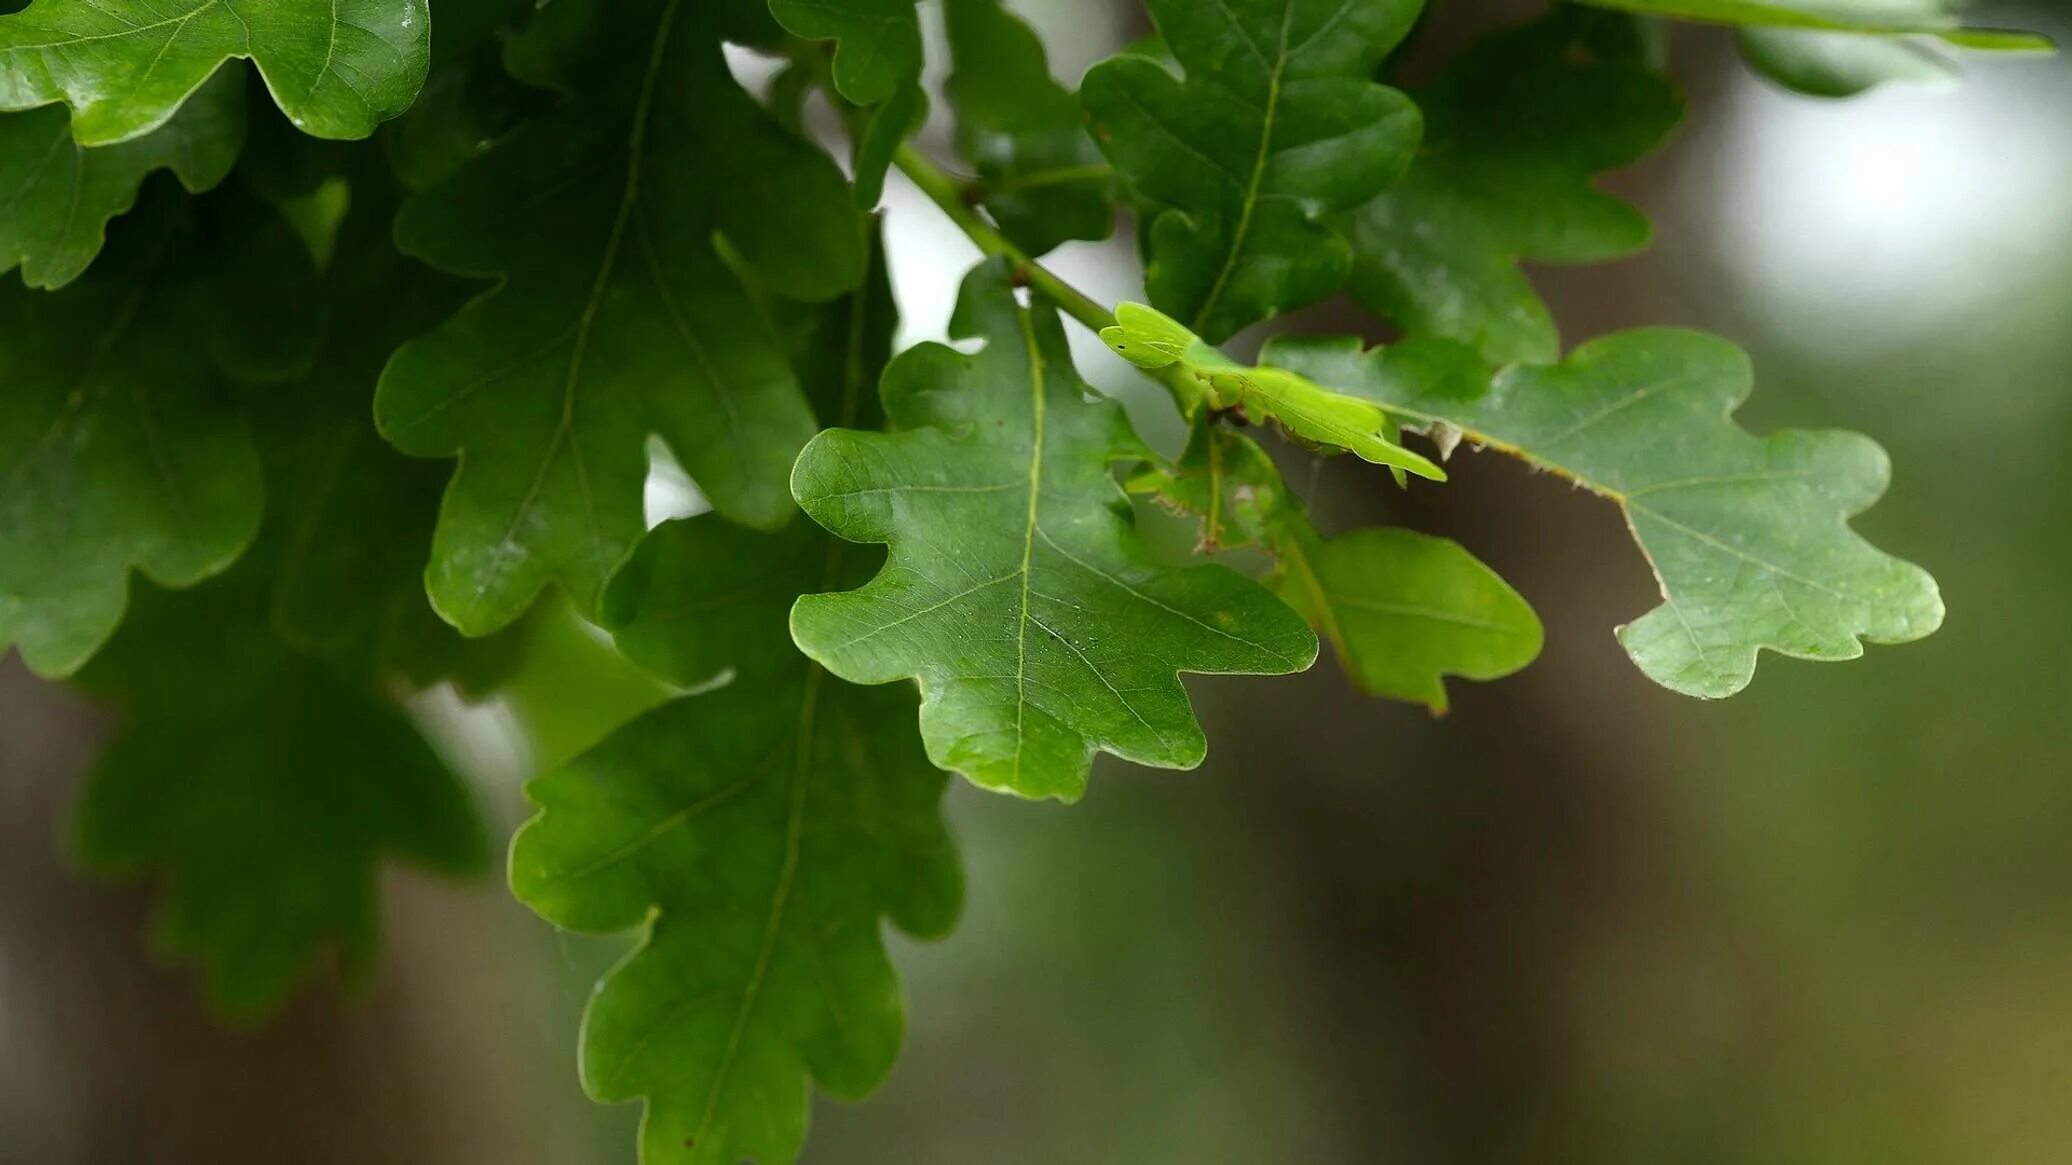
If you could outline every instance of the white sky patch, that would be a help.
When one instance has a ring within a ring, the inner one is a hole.
[[[1818,320],[1823,346],[1866,352],[1890,346],[1908,335],[2026,294],[2036,280],[2057,269],[2072,232],[2061,211],[2071,142],[2062,113],[2069,106],[2065,71],[2042,63],[1973,59],[1961,84],[1940,90],[1891,85],[1847,101],[1826,101],[1796,96],[1750,78],[1732,89],[1718,127],[1681,146],[1700,195],[1711,260],[1734,294],[1767,322],[1793,333]]]

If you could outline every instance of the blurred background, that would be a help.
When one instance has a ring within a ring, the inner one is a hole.
[[[1356,698],[1328,663],[1295,680],[1197,683],[1211,761],[1193,774],[1102,764],[1080,806],[1028,805],[954,786],[948,807],[968,865],[970,906],[947,942],[896,945],[912,1005],[907,1046],[888,1084],[865,1106],[821,1103],[806,1160],[821,1165],[1209,1165],[1274,1162],[2060,1163],[2072,1158],[2072,634],[2066,504],[2072,491],[2072,60],[1971,60],[1959,88],[1891,88],[1839,103],[1787,95],[1745,73],[1724,33],[1681,29],[1673,49],[1693,114],[1671,147],[1610,183],[1655,216],[1658,245],[1637,261],[1539,274],[1569,342],[1639,323],[1719,330],[1752,351],[1759,371],[1748,426],[1841,425],[1873,433],[1894,455],[1895,487],[1857,528],[1939,576],[1952,614],[1940,635],[1839,666],[1766,658],[1745,696],[1706,706],[1653,687],[1626,661],[1610,630],[1654,604],[1651,577],[1611,506],[1491,455],[1455,458],[1453,485],[1403,494],[1358,467],[1320,466],[1316,506],[1330,527],[1383,519],[1457,537],[1514,582],[1546,620],[1546,655],[1519,678],[1456,688],[1450,717]],[[265,1027],[225,1032],[206,1015],[192,979],[155,963],[143,937],[150,893],[83,880],[62,852],[65,808],[108,723],[81,699],[0,663],[0,1162],[631,1163],[634,1109],[592,1107],[575,1084],[576,1015],[614,945],[553,933],[490,880],[463,887],[392,873],[384,970],[369,992],[345,997],[321,982]],[[575,752],[660,694],[567,624],[540,636],[508,693],[477,708],[435,691],[418,705],[506,833],[523,819],[522,777]],[[910,190],[893,189],[888,214],[908,339],[940,336],[967,247]],[[1104,0],[1025,0],[1066,79],[1137,33],[1135,6]],[[1101,299],[1136,295],[1127,245],[1074,249],[1057,264]],[[1528,6],[1445,3],[1418,50],[1434,60]],[[1174,440],[1175,423],[1092,343],[1088,377],[1127,396],[1153,440]],[[2022,7],[1978,10],[1979,18],[2072,36],[2066,13]],[[1359,327],[1329,306],[1293,328]]]

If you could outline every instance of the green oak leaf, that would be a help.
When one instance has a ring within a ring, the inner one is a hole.
[[[1945,608],[1929,574],[1878,550],[1849,528],[1847,519],[1871,505],[1888,484],[1889,460],[1876,444],[1857,433],[1787,429],[1758,439],[1729,419],[1752,387],[1748,358],[1723,339],[1689,331],[1656,329],[1615,334],[1580,347],[1558,366],[1513,366],[1489,380],[1472,354],[1416,344],[1362,354],[1357,340],[1276,341],[1263,358],[1380,403],[1413,429],[1451,428],[1475,445],[1503,449],[1619,503],[1661,586],[1665,603],[1619,631],[1620,641],[1645,673],[1673,691],[1708,698],[1726,697],[1747,686],[1763,648],[1806,660],[1839,660],[1860,657],[1863,641],[1890,643],[1916,640],[1938,629]]]
[[[1538,657],[1544,631],[1529,604],[1487,566],[1455,542],[1400,529],[1370,528],[1332,539],[1319,532],[1264,451],[1248,437],[1224,425],[1198,422],[1181,460],[1136,478],[1131,489],[1153,493],[1170,507],[1201,516],[1204,550],[1257,545],[1275,555],[1269,585],[1331,643],[1347,676],[1366,693],[1426,704],[1437,713],[1448,708],[1445,675],[1488,681],[1516,672]]]
[[[1595,6],[1649,16],[1712,24],[1867,33],[1894,36],[1927,36],[1973,50],[2027,52],[2050,51],[2053,45],[2047,37],[2027,32],[1966,26],[1945,0],[1580,0]]]
[[[407,112],[383,124],[378,139],[397,177],[412,191],[437,186],[464,164],[485,152],[517,124],[551,104],[550,96],[517,80],[503,67],[503,43],[509,40],[538,6],[530,0],[441,0],[429,72],[422,90]]]
[[[1403,182],[1347,217],[1355,257],[1350,289],[1356,299],[1413,335],[1435,335],[1468,343],[1493,363],[1555,360],[1561,355],[1555,321],[1518,266],[1519,259],[1568,263],[1604,261],[1633,253],[1651,239],[1651,225],[1639,211],[1593,187],[1593,174],[1634,162],[1659,144],[1680,119],[1684,108],[1674,85],[1646,62],[1628,19],[1567,9],[1538,23],[1492,36],[1462,53],[1436,82],[1413,94],[1425,114],[1426,142]]]
[[[1115,225],[1108,169],[1087,133],[1078,99],[1052,77],[1043,45],[1033,30],[996,0],[947,0],[944,10],[947,38],[954,66],[944,90],[956,117],[956,149],[977,171],[980,200],[1005,235],[1030,255],[1041,255],[1069,240],[1106,239]]]
[[[1116,308],[1117,325],[1102,329],[1101,339],[1124,360],[1149,371],[1178,366],[1198,385],[1202,402],[1214,410],[1236,410],[1255,422],[1274,421],[1295,438],[1328,448],[1349,450],[1366,461],[1442,481],[1446,473],[1430,460],[1397,444],[1395,427],[1383,410],[1367,400],[1326,389],[1279,368],[1247,367],[1237,363],[1169,317],[1143,304],[1123,303]]]
[[[881,938],[881,917],[920,937],[949,929],[962,903],[961,873],[938,807],[947,776],[929,764],[912,729],[913,689],[846,685],[798,654],[788,641],[787,616],[795,595],[866,576],[878,555],[845,545],[803,522],[774,533],[751,531],[709,514],[664,524],[647,537],[607,590],[605,614],[622,651],[687,686],[731,671],[732,683],[652,710],[567,766],[527,787],[540,811],[512,847],[513,891],[554,923],[587,931],[643,930],[643,941],[594,995],[583,1025],[583,1083],[597,1099],[648,1099],[641,1144],[649,1165],[793,1161],[806,1131],[808,1074],[833,1093],[857,1097],[883,1079],[901,1040],[904,1005]],[[868,424],[868,384],[885,361],[893,322],[889,288],[880,277],[846,302],[810,315],[796,338],[801,373],[834,417]]]
[[[244,142],[246,118],[242,79],[236,71],[224,71],[209,81],[165,125],[138,139],[90,150],[74,141],[67,112],[55,107],[0,114],[0,169],[12,191],[0,211],[0,274],[19,265],[22,281],[32,288],[56,289],[77,278],[100,251],[107,223],[133,206],[144,178],[155,169],[170,169],[187,190],[198,193],[216,186],[230,171]]]
[[[382,434],[408,454],[462,459],[445,499],[426,583],[436,610],[465,633],[477,636],[511,623],[548,581],[557,581],[592,612],[606,579],[642,534],[647,436],[659,434],[721,514],[756,526],[779,526],[794,514],[785,486],[790,461],[815,428],[779,340],[733,264],[738,260],[778,293],[823,300],[854,284],[862,267],[855,213],[838,168],[811,144],[783,129],[735,83],[697,5],[680,0],[562,0],[540,12],[510,48],[511,65],[526,78],[581,95],[527,122],[447,182],[407,202],[396,228],[402,249],[448,272],[502,275],[501,283],[441,327],[399,349],[383,375],[375,406]]]
[[[837,1096],[858,1097],[882,1080],[900,1043],[904,1003],[880,933],[883,916],[916,936],[937,936],[953,925],[961,900],[960,875],[938,805],[945,781],[913,740],[911,690],[851,686],[804,667],[785,682],[739,683],[652,710],[526,792],[541,812],[514,842],[510,874],[515,895],[559,926],[597,933],[643,928],[644,940],[593,996],[584,1019],[582,1071],[585,1090],[600,1100],[648,1099],[640,1140],[648,1165],[794,1161],[806,1132],[808,1073]]]
[[[1348,677],[1366,693],[1421,703],[1441,714],[1447,709],[1446,674],[1480,681],[1506,677],[1533,662],[1542,647],[1544,630],[1530,605],[1495,572],[1454,541],[1396,528],[1369,528],[1328,540],[1304,525],[1298,525],[1280,545],[1275,591],[1332,643]]]
[[[90,274],[60,292],[34,292],[11,279],[0,283],[0,453],[0,648],[12,642],[32,670],[49,678],[68,675],[87,661],[121,623],[132,568],[167,586],[189,586],[227,568],[257,536],[262,513],[262,470],[244,411],[220,364],[192,351],[197,332],[236,364],[246,354],[213,327],[211,283],[217,272],[201,261],[187,216],[167,197],[123,221],[124,232]],[[263,257],[291,259],[300,246],[290,238]],[[223,250],[225,258],[256,253],[241,245]]]
[[[1736,35],[1745,61],[1758,73],[1781,86],[1811,96],[1838,98],[1855,96],[1885,83],[1902,82],[1935,86],[1948,84],[1960,74],[1957,66],[1945,56],[1913,40],[1863,34],[1811,29],[1744,27]]]
[[[909,350],[889,367],[880,390],[894,434],[824,431],[800,454],[793,492],[814,520],[844,539],[890,545],[887,566],[860,589],[801,597],[791,618],[798,646],[840,678],[868,685],[917,678],[924,692],[920,728],[931,759],[985,787],[1032,797],[1077,798],[1097,749],[1162,767],[1192,767],[1207,747],[1176,672],[1282,674],[1307,668],[1317,651],[1314,637],[1292,612],[1250,581],[1218,564],[1171,570],[1154,564],[1131,525],[1112,467],[1150,457],[1117,404],[1096,397],[1076,374],[1054,309],[1017,303],[1004,261],[979,267],[964,283],[952,333],[985,341],[975,357],[934,343]]]
[[[73,823],[78,851],[92,869],[118,876],[157,875],[165,888],[154,931],[163,950],[202,969],[210,997],[231,1017],[254,1020],[276,1008],[322,951],[335,948],[349,980],[367,974],[378,946],[379,867],[390,855],[447,874],[475,873],[487,863],[488,847],[468,794],[401,714],[364,685],[284,649],[266,625],[267,565],[248,561],[231,574],[185,594],[141,588],[133,617],[80,678],[87,689],[112,699],[124,711],[124,726],[87,778]]]
[[[272,625],[282,640],[298,651],[377,679],[398,668],[420,684],[439,676],[433,660],[495,654],[485,644],[466,643],[432,614],[421,581],[446,474],[437,463],[404,457],[380,439],[368,407],[387,356],[400,344],[450,315],[467,298],[467,284],[408,260],[394,249],[389,230],[402,193],[379,159],[364,156],[350,179],[351,206],[339,228],[334,258],[323,275],[331,325],[321,355],[302,382],[254,404],[254,423],[265,451],[275,568],[270,603]]]
[[[1150,301],[1214,343],[1246,326],[1326,297],[1339,287],[1351,266],[1350,248],[1325,217],[1362,205],[1394,183],[1409,165],[1419,132],[1418,110],[1402,93],[1371,81],[1382,60],[1406,33],[1420,6],[1417,0],[1147,0],[1146,6],[1185,79],[1148,56],[1130,52],[1104,62],[1088,74],[1081,91],[1097,143],[1136,192],[1153,204],[1147,238],[1147,285]]]
[[[919,81],[923,59],[923,43],[915,0],[769,0],[769,10],[786,31],[806,39],[829,39],[837,43],[832,68],[833,82],[842,96],[858,105],[875,105],[892,97],[896,91]]]
[[[928,102],[925,91],[917,82],[900,87],[887,101],[870,111],[855,139],[852,158],[855,203],[861,210],[874,209],[881,200],[886,179],[899,147],[926,124],[928,113]]]
[[[318,137],[352,139],[368,137],[378,123],[404,112],[416,95],[428,69],[429,17],[426,0],[121,0],[35,0],[24,11],[0,17],[0,109],[17,110],[62,102],[72,108],[72,133],[82,145],[105,145],[141,136],[161,126],[230,59],[249,58],[256,64],[275,100],[297,127]]]

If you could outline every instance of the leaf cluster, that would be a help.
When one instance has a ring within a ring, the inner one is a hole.
[[[1663,145],[1683,115],[1661,22],[1731,25],[1762,74],[1811,95],[1946,74],[1950,50],[2038,51],[2038,37],[1967,27],[1930,0],[1590,0],[1493,34],[1399,85],[1425,7],[1416,0],[1144,0],[1153,33],[1068,84],[1004,0],[943,0],[944,59],[932,60],[916,0],[361,0],[32,0],[0,18],[0,369],[0,646],[111,701],[126,718],[83,792],[76,834],[93,867],[164,883],[160,938],[234,1015],[263,1015],[326,951],[360,974],[375,951],[377,869],[393,857],[455,874],[480,868],[488,843],[467,789],[426,741],[409,697],[433,684],[491,694],[545,619],[580,617],[675,694],[526,789],[538,812],[511,847],[512,892],[559,927],[641,936],[589,1005],[581,1079],[600,1101],[645,1099],[644,1161],[790,1162],[803,1146],[810,1086],[860,1097],[890,1071],[905,1010],[883,928],[931,938],[954,925],[962,879],[939,803],[950,774],[1023,798],[1079,798],[1098,754],[1187,769],[1208,749],[1181,676],[1300,672],[1327,646],[1362,691],[1446,710],[1449,678],[1494,681],[1532,662],[1545,632],[1522,591],[1455,541],[1401,528],[1329,529],[1277,468],[1288,453],[1350,454],[1402,488],[1442,488],[1457,445],[1518,456],[1621,509],[1663,599],[1616,633],[1640,670],[1672,691],[1721,698],[1750,683],[1761,651],[1827,661],[1934,632],[1943,614],[1934,580],[1849,528],[1888,481],[1883,451],[1856,433],[1739,428],[1752,369],[1723,338],[1651,328],[1565,345],[1524,264],[1606,262],[1646,246],[1648,219],[1596,183]],[[893,350],[898,316],[874,211],[897,170],[986,256],[963,279],[949,342]],[[1161,457],[1074,365],[1072,326],[1166,388],[1191,437],[1178,458]],[[1103,239],[1133,222],[1146,303],[1100,304],[1044,266],[1054,248]],[[1395,341],[1286,334],[1232,356],[1257,326],[1343,294]],[[1198,520],[1202,561],[1171,562],[1138,529],[1151,503]],[[702,513],[653,524],[646,493],[662,462],[691,478]],[[764,57],[774,79],[745,84],[741,52]],[[929,156],[938,126],[963,175]]]

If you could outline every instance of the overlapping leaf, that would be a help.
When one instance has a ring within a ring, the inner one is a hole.
[[[1682,116],[1682,104],[1672,83],[1647,65],[1629,19],[1568,9],[1533,25],[1496,35],[1464,52],[1433,85],[1414,94],[1425,116],[1426,143],[1403,182],[1347,218],[1355,258],[1350,291],[1366,306],[1413,334],[1442,336],[1472,345],[1493,363],[1554,360],[1561,354],[1555,323],[1516,261],[1595,262],[1623,256],[1646,245],[1652,228],[1638,210],[1592,187],[1593,174],[1632,162],[1655,147]]]
[[[71,107],[73,134],[82,145],[103,145],[141,136],[163,125],[227,60],[252,59],[283,111],[302,131],[325,138],[361,138],[408,107],[426,76],[430,27],[426,0],[278,0],[257,4],[220,0],[34,0],[24,11],[0,17],[0,109],[17,110],[62,102]]]
[[[1489,382],[1472,356],[1417,345],[1363,354],[1356,341],[1289,341],[1270,344],[1266,360],[1379,402],[1414,428],[1452,427],[1473,443],[1510,451],[1620,503],[1663,588],[1664,604],[1619,631],[1620,641],[1647,675],[1673,690],[1703,697],[1726,697],[1747,686],[1762,649],[1813,660],[1851,659],[1862,654],[1862,642],[1903,642],[1931,634],[1942,622],[1943,603],[1929,574],[1876,549],[1849,528],[1846,520],[1871,505],[1887,485],[1889,462],[1869,439],[1848,432],[1785,430],[1758,439],[1728,419],[1752,386],[1747,358],[1716,337],[1676,329],[1620,333],[1582,346],[1558,366],[1514,366]]]
[[[188,190],[199,192],[220,183],[236,161],[245,134],[245,106],[240,76],[228,71],[207,82],[166,125],[136,140],[94,149],[83,148],[73,139],[67,114],[57,107],[0,114],[0,170],[11,193],[0,209],[0,269],[20,268],[22,281],[32,288],[57,289],[77,278],[100,251],[107,223],[134,204],[144,178],[155,169],[170,169]]]
[[[167,203],[160,213],[139,214],[123,244],[93,273],[59,293],[30,291],[12,279],[0,285],[0,431],[0,646],[12,643],[38,674],[61,677],[77,669],[105,642],[121,620],[132,568],[167,586],[188,586],[225,569],[258,533],[262,506],[261,468],[243,411],[218,359],[193,349],[208,330],[197,317],[194,278],[207,272],[181,231],[186,219]],[[279,255],[292,266],[292,242]]]
[[[867,575],[874,553],[841,545],[805,522],[773,534],[745,530],[710,514],[666,524],[650,534],[609,589],[605,607],[622,649],[678,682],[691,685],[731,671],[731,685],[656,708],[527,792],[542,810],[513,845],[512,888],[530,906],[561,925],[600,932],[646,926],[645,943],[606,980],[585,1016],[584,1085],[599,1099],[647,1098],[641,1145],[650,1165],[793,1161],[806,1131],[808,1073],[836,1094],[858,1096],[884,1077],[901,1039],[903,1003],[879,933],[884,916],[917,936],[943,933],[961,905],[960,872],[937,806],[947,777],[929,764],[912,729],[912,689],[857,687],[837,680],[792,650],[785,625],[793,596]],[[880,282],[842,307],[840,326],[804,335],[809,379],[860,402],[890,340],[889,290]]]
[[[769,11],[787,31],[804,38],[833,40],[837,46],[832,64],[833,81],[842,96],[859,105],[873,105],[891,98],[896,91],[919,80],[924,50],[915,0],[769,0]]]
[[[1107,168],[1087,133],[1077,98],[1051,76],[1043,46],[1032,30],[997,0],[947,0],[944,13],[954,69],[944,86],[955,114],[957,149],[978,172],[980,200],[1004,233],[1030,254],[1040,255],[1069,240],[1097,240],[1111,233],[1114,219]]]
[[[1029,796],[1078,797],[1096,749],[1154,766],[1191,767],[1206,749],[1176,672],[1279,674],[1308,667],[1317,645],[1295,614],[1254,584],[1223,567],[1159,568],[1140,548],[1112,473],[1115,464],[1148,457],[1117,405],[1094,397],[1073,370],[1057,316],[1047,305],[1018,305],[1006,265],[993,262],[968,277],[953,324],[955,334],[985,341],[977,356],[930,344],[901,355],[884,377],[882,396],[896,434],[825,431],[800,455],[793,490],[810,515],[844,539],[890,544],[887,567],[857,590],[803,597],[793,611],[792,632],[800,647],[843,679],[871,685],[918,677],[924,694],[920,728],[931,759],[987,787]]]
[[[1370,80],[1382,60],[1404,35],[1421,5],[1413,0],[1148,0],[1147,9],[1186,77],[1177,80],[1159,61],[1133,53],[1105,61],[1087,76],[1082,92],[1100,147],[1138,194],[1150,201],[1146,280],[1151,302],[1214,343],[1250,324],[1321,299],[1338,288],[1350,267],[1350,248],[1324,217],[1365,203],[1401,177],[1418,139],[1418,112],[1404,95]]]
[[[1178,366],[1198,385],[1203,404],[1214,410],[1238,410],[1251,420],[1275,422],[1296,438],[1329,448],[1349,450],[1367,461],[1435,480],[1444,480],[1445,472],[1430,460],[1397,444],[1394,424],[1374,402],[1325,389],[1283,369],[1241,366],[1164,314],[1140,304],[1124,303],[1116,308],[1117,324],[1102,330],[1101,337],[1113,351],[1138,367],[1154,370]]]
[[[510,643],[464,643],[431,613],[421,581],[443,483],[442,466],[404,457],[380,439],[368,410],[384,361],[398,345],[449,315],[466,297],[466,285],[406,259],[394,250],[388,235],[399,197],[378,158],[363,156],[351,182],[352,207],[342,223],[324,283],[330,326],[325,347],[306,379],[258,404],[254,421],[266,455],[273,569],[270,607],[274,631],[297,651],[376,679],[395,669],[423,685],[456,673],[473,690],[503,662]]]
[[[658,432],[721,513],[752,525],[775,526],[791,517],[785,470],[814,427],[780,343],[713,236],[776,290],[803,299],[826,299],[854,283],[861,267],[854,212],[837,168],[811,145],[785,131],[733,82],[700,6],[685,0],[565,0],[539,13],[509,54],[520,75],[579,95],[521,127],[446,183],[407,203],[397,230],[404,249],[452,272],[502,275],[503,282],[439,329],[400,350],[382,378],[376,414],[387,439],[413,455],[462,457],[445,501],[426,582],[436,609],[467,634],[482,634],[511,622],[551,579],[592,610],[607,577],[641,534],[646,436]]]
[[[1455,542],[1399,529],[1370,528],[1332,539],[1320,533],[1259,445],[1227,425],[1199,423],[1180,461],[1137,477],[1131,488],[1151,492],[1171,506],[1201,516],[1206,550],[1258,545],[1276,557],[1269,585],[1331,643],[1347,675],[1366,693],[1423,703],[1441,713],[1448,705],[1444,676],[1491,680],[1522,669],[1537,656],[1544,636],[1533,609],[1493,571]]]

